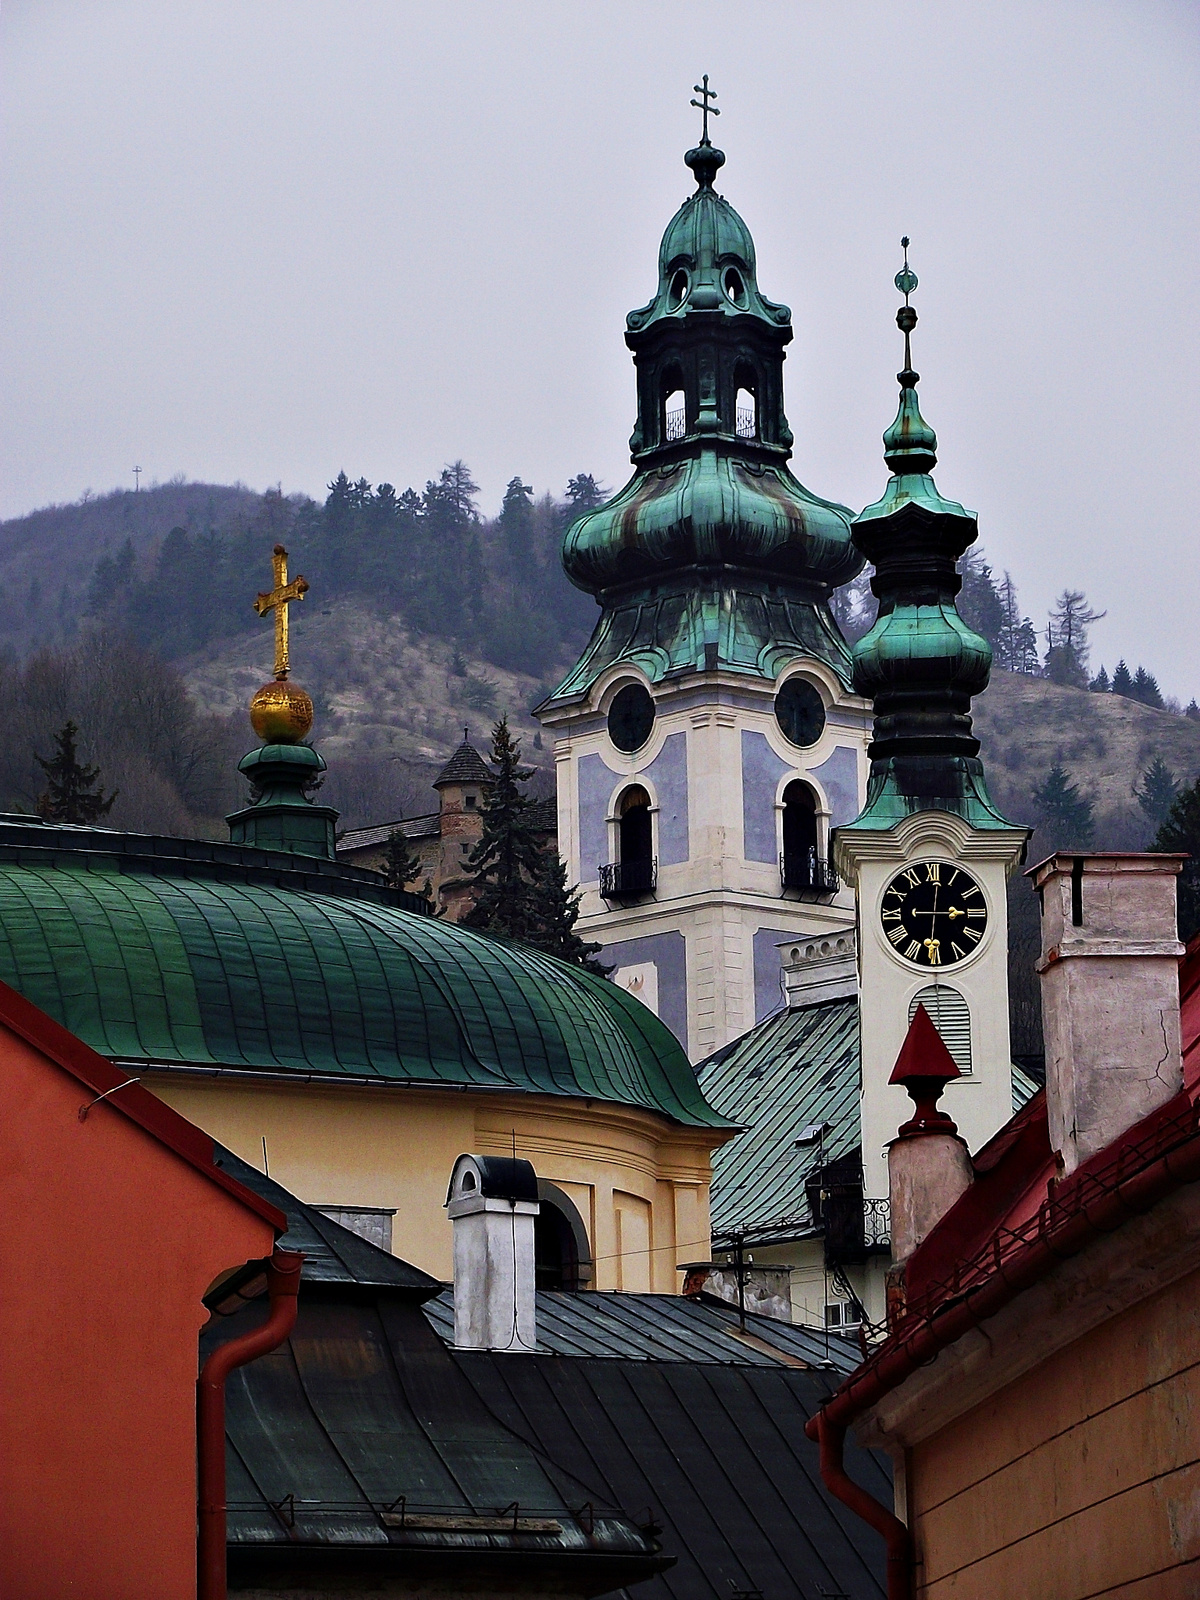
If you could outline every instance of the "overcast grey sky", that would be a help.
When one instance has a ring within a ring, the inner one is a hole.
[[[1096,628],[1093,661],[1145,660],[1172,694],[1200,697],[1200,629],[1197,625],[1200,15],[1196,3],[786,3],[408,4],[405,0],[73,0],[6,0],[1,18],[5,83],[2,516],[113,487],[175,475],[320,493],[337,470],[419,487],[456,455],[470,463],[492,513],[511,474],[560,495],[570,474],[590,470],[615,489],[626,477],[635,398],[623,314],[650,297],[661,230],[693,184],[680,158],[698,135],[691,86],[707,70],[721,98],[716,137],[729,156],[719,185],[754,231],[763,292],[792,306],[796,333],[785,373],[797,475],[816,492],[859,508],[883,490],[880,434],[894,414],[901,341],[893,321],[899,234],[911,234],[922,405],[941,442],[940,489],[979,511],[982,543],[1038,622],[1063,585],[1080,586],[1109,617]]]

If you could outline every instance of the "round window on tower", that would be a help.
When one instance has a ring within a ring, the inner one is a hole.
[[[744,282],[739,272],[731,267],[726,270],[724,277],[724,285],[727,296],[736,306],[743,307],[746,303],[746,294]]]
[[[795,746],[805,748],[817,743],[824,729],[826,718],[824,703],[818,690],[810,682],[794,676],[785,681],[775,697],[775,713],[778,724],[786,739]]]
[[[688,276],[686,270],[678,269],[672,279],[669,292],[669,304],[671,309],[675,309],[683,302],[687,295],[689,286]]]
[[[623,752],[633,752],[645,745],[653,728],[655,713],[654,701],[645,687],[637,683],[630,683],[620,689],[612,701],[608,716],[609,735],[615,747]]]

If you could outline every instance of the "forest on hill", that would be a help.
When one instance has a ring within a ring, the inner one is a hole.
[[[595,620],[595,603],[567,583],[558,556],[565,527],[607,491],[581,472],[556,497],[513,476],[497,517],[485,517],[467,464],[454,460],[419,491],[337,474],[322,504],[302,495],[178,481],[44,509],[0,526],[0,669],[10,734],[0,755],[0,804],[28,809],[36,802],[53,733],[69,716],[79,724],[81,750],[118,792],[112,822],[144,830],[221,834],[223,814],[240,800],[236,761],[249,741],[243,706],[270,668],[270,629],[252,612],[254,594],[269,583],[269,550],[281,542],[311,585],[305,604],[294,608],[294,665],[317,705],[316,737],[331,762],[326,793],[350,827],[432,807],[429,779],[466,724],[481,742],[495,716],[507,711],[546,787],[552,778],[531,709],[580,650]],[[1082,591],[1067,591],[1042,625],[1022,613],[1016,584],[976,547],[962,563],[961,613],[994,648],[994,683],[975,708],[993,790],[1014,819],[1039,825],[1038,842],[1130,848],[1147,843],[1177,788],[1200,774],[1200,708],[1166,704],[1151,670],[1141,664],[1091,668],[1088,631],[1096,616]],[[868,572],[835,595],[835,610],[848,639],[859,637],[875,618]]]

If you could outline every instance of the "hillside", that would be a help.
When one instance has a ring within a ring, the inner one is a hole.
[[[552,782],[552,762],[529,712],[581,649],[596,613],[594,603],[567,584],[557,557],[564,524],[604,491],[586,474],[571,480],[561,501],[512,479],[499,517],[481,517],[468,468],[454,461],[419,493],[337,476],[325,505],[277,491],[177,482],[50,507],[0,525],[0,662],[9,661],[8,732],[0,804],[31,806],[42,780],[32,752],[46,753],[53,730],[70,714],[80,723],[84,756],[101,764],[122,794],[111,816],[118,825],[222,832],[221,815],[237,796],[227,754],[248,739],[243,707],[270,668],[271,628],[254,616],[250,600],[267,581],[270,545],[281,539],[312,586],[306,602],[293,608],[293,670],[317,703],[315,738],[331,762],[325,793],[352,826],[429,807],[428,781],[465,726],[482,743],[495,716],[507,711],[544,788]],[[999,669],[975,712],[995,799],[1015,821],[1038,821],[1033,791],[1057,762],[1093,807],[1097,847],[1143,847],[1153,832],[1133,793],[1155,756],[1181,781],[1200,774],[1200,723],[1114,694],[1096,694]],[[119,725],[135,720],[98,688],[88,664],[95,640],[107,641],[116,684],[152,677],[187,685],[201,720],[191,731],[185,759],[161,736],[161,757]],[[963,613],[996,643],[998,662],[1013,654],[1001,612],[1019,615],[1010,580],[998,588],[978,551],[964,565]],[[839,613],[854,634],[868,626],[874,609],[864,576],[839,596]],[[1068,843],[1044,830],[1035,843]]]
[[[320,608],[307,604],[293,608],[292,651],[295,678],[313,697],[316,714],[313,739],[331,766],[325,796],[341,808],[348,827],[431,810],[436,800],[427,786],[467,728],[475,744],[486,749],[492,724],[503,713],[521,738],[526,760],[541,771],[534,788],[542,792],[552,781],[552,758],[529,711],[552,685],[531,675],[495,665],[451,641],[417,633],[399,615],[381,616],[357,600],[345,599]],[[196,701],[212,712],[242,717],[250,696],[271,673],[273,630],[261,623],[253,632],[225,642],[218,650],[179,662]]]
[[[1200,773],[1200,722],[1111,694],[1098,694],[1053,684],[1047,680],[995,670],[986,693],[975,702],[974,715],[993,798],[1012,819],[1035,824],[1038,812],[1031,793],[1056,763],[1061,764],[1095,809],[1097,847],[1143,849],[1153,829],[1139,807],[1133,792],[1153,758],[1160,757],[1177,778],[1191,783]]]

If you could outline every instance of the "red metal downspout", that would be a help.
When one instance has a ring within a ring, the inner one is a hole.
[[[888,1540],[888,1600],[911,1600],[909,1530],[845,1475],[841,1455],[846,1426],[971,1328],[987,1319],[1062,1261],[1080,1252],[1092,1239],[1114,1230],[1130,1217],[1145,1212],[1174,1189],[1200,1180],[1200,1138],[1191,1138],[1033,1242],[989,1278],[964,1290],[958,1300],[928,1315],[913,1332],[888,1345],[846,1381],[826,1405],[805,1426],[806,1435],[820,1443],[822,1476],[829,1490]],[[904,1553],[903,1579],[898,1558],[900,1536],[895,1529],[903,1529]]]
[[[820,1468],[823,1480],[830,1492],[883,1537],[887,1548],[887,1600],[911,1600],[911,1549],[908,1527],[846,1474],[843,1465],[843,1451],[846,1429],[830,1421],[823,1409],[815,1416],[820,1448]]]
[[[270,1311],[266,1321],[248,1334],[222,1344],[206,1359],[198,1383],[198,1600],[226,1600],[226,1513],[225,1382],[229,1372],[277,1348],[293,1330],[297,1313],[297,1299],[303,1254],[276,1249],[266,1269]]]

